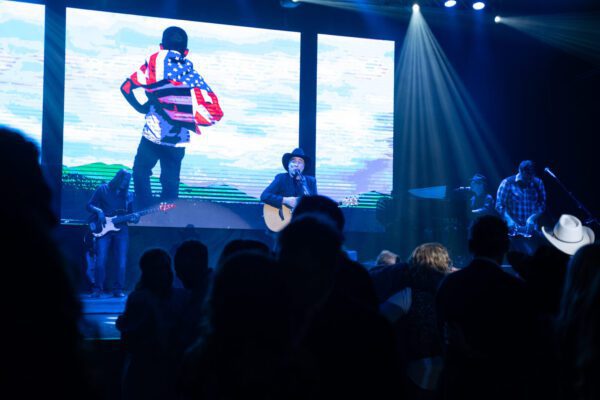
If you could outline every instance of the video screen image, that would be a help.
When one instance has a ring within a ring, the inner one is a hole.
[[[378,199],[391,193],[393,181],[393,113],[394,79],[394,41],[381,40],[325,35],[318,35],[317,98],[316,176],[319,184],[319,192],[341,202],[355,195],[359,197],[358,208],[374,209]]]
[[[22,3],[10,1],[0,1],[0,125],[6,126],[19,130],[39,146],[41,145],[42,118],[44,49],[44,5]]]
[[[278,173],[284,172],[281,156],[297,147],[299,141],[300,33],[67,8],[62,211],[63,223],[80,223],[91,215],[85,207],[98,185],[109,182],[121,168],[135,173],[130,188],[135,192],[136,211],[149,211],[139,225],[184,227],[191,224],[198,227],[261,229],[265,227],[260,195]],[[319,35],[318,59],[317,134],[316,170],[319,192],[355,209],[367,211],[374,225],[374,209],[378,199],[389,194],[392,186],[393,84],[394,42],[324,35]],[[163,32],[170,27],[181,27],[187,37],[187,52],[176,53],[161,45]],[[371,230],[361,213],[354,228]],[[167,199],[168,209],[154,206],[162,199]],[[98,29],[87,29],[91,20]]]
[[[132,170],[136,156],[144,167],[152,164],[155,151],[169,150],[175,163],[180,159],[178,198],[195,205],[184,212],[190,220],[196,211],[214,215],[209,203],[258,203],[261,192],[282,169],[280,156],[298,145],[299,101],[300,37],[299,33],[73,9],[69,8],[67,14],[62,219],[86,218],[85,206],[98,184],[109,181],[119,169]],[[172,25],[181,28],[187,33],[189,54],[183,59],[176,59],[177,55],[160,49],[163,31]],[[149,117],[129,104],[122,92],[122,86],[128,78],[132,83],[129,88],[142,105],[150,97],[166,107]],[[161,173],[166,167],[169,178],[174,174],[170,156],[163,165],[162,160],[153,167],[149,183],[154,198],[160,198],[162,190]],[[161,219],[144,218],[141,224],[185,226],[186,220],[171,221],[166,216]],[[164,136],[159,140],[172,146],[156,145],[156,139],[162,132]],[[92,20],[96,29],[88,29]],[[170,214],[183,214],[181,210]]]

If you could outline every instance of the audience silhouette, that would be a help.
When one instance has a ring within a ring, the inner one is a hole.
[[[0,231],[0,252],[4,257],[3,280],[6,286],[0,293],[3,317],[7,324],[0,332],[0,342],[3,346],[1,372],[2,392],[17,398],[34,398],[47,397],[67,399],[95,398],[84,356],[78,325],[81,315],[81,307],[74,288],[74,278],[52,237],[52,232],[58,221],[51,208],[51,191],[45,180],[39,163],[40,157],[37,147],[17,131],[0,126],[0,186],[7,191],[0,198],[0,219],[3,225]],[[25,295],[19,292],[27,290]]]
[[[304,362],[300,371],[311,373],[300,376],[305,397],[322,399],[337,398],[382,398],[395,397],[401,389],[396,381],[397,371],[393,333],[390,325],[372,306],[364,301],[361,286],[344,285],[343,290],[336,289],[339,269],[346,267],[346,259],[341,250],[342,238],[337,225],[322,213],[307,213],[297,217],[279,234],[279,261],[284,272],[287,292],[290,296],[290,305],[293,339],[297,357]]]
[[[123,400],[138,399],[164,399],[173,398],[176,392],[176,381],[178,368],[182,357],[180,330],[184,309],[189,300],[188,294],[185,290],[172,288],[173,276],[170,257],[166,251],[159,249],[153,249],[145,252],[140,259],[141,276],[134,290],[128,296],[124,313],[119,317],[116,324],[121,334],[121,341],[127,354],[123,370],[122,393]]]
[[[180,380],[180,393],[182,399],[244,399],[248,398],[279,399],[288,398],[291,344],[290,329],[287,311],[287,301],[282,272],[273,259],[261,252],[247,250],[238,252],[228,257],[216,271],[213,284],[206,303],[206,328],[195,345],[190,348],[186,354]]]
[[[565,399],[583,399],[588,400],[600,398],[600,385],[598,377],[600,373],[600,317],[598,311],[600,304],[600,244],[591,244],[580,248],[570,261],[559,314],[557,321],[557,327],[559,347],[559,361],[562,366],[561,383],[561,396]]]
[[[509,247],[508,229],[506,223],[496,216],[483,216],[476,220],[470,229],[469,248],[474,257],[473,261],[464,268],[450,274],[443,280],[436,297],[436,310],[445,348],[444,394],[447,399],[519,399],[530,397],[528,377],[532,370],[530,363],[532,325],[533,315],[527,300],[525,285],[523,281],[503,271],[500,265]]]
[[[275,255],[262,241],[234,240],[225,245],[214,272],[209,266],[209,250],[200,240],[186,240],[174,250],[174,271],[169,254],[160,248],[146,251],[139,260],[141,276],[117,322],[126,359],[122,376],[122,399],[134,399],[366,399],[595,399],[600,398],[600,313],[600,244],[587,244],[570,257],[551,246],[542,246],[532,255],[510,252],[507,224],[495,216],[481,216],[470,228],[469,249],[474,258],[464,269],[454,270],[447,249],[437,242],[418,245],[407,262],[399,261],[397,255],[382,251],[382,263],[368,271],[359,263],[349,259],[344,250],[344,215],[334,201],[324,196],[307,196],[300,199],[290,223],[279,234]],[[59,222],[51,209],[51,192],[43,176],[38,148],[17,131],[0,127],[0,186],[10,189],[10,195],[0,196],[0,250],[7,260],[4,275],[9,290],[0,291],[4,314],[10,326],[0,331],[0,341],[5,347],[0,374],[3,392],[21,398],[96,399],[102,395],[101,383],[90,379],[89,359],[79,329],[82,308],[74,290],[74,278],[51,235]],[[26,285],[30,293],[16,301],[10,285]],[[502,264],[506,256],[515,273],[508,274]],[[175,273],[184,288],[173,288]]]
[[[189,291],[189,300],[184,309],[180,329],[180,345],[183,351],[197,339],[201,332],[201,326],[204,314],[204,304],[211,282],[213,274],[213,270],[208,267],[208,249],[202,242],[195,240],[189,240],[182,243],[176,250],[174,260],[175,271],[177,276],[182,283],[184,288]]]

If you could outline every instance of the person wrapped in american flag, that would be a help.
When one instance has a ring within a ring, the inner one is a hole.
[[[152,205],[153,201],[150,183],[153,168],[160,159],[161,173],[160,180],[162,188],[160,201],[171,201],[178,198],[181,165],[185,152],[185,145],[190,142],[191,131],[201,134],[201,127],[209,127],[222,119],[223,113],[216,95],[197,71],[190,60],[186,58],[189,52],[187,48],[188,36],[182,28],[173,26],[164,30],[159,51],[150,55],[142,66],[129,76],[121,86],[121,91],[125,98],[136,111],[145,114],[145,122],[133,166],[133,175],[137,207],[145,208]],[[142,105],[134,94],[134,90],[139,88],[144,89],[148,101]]]

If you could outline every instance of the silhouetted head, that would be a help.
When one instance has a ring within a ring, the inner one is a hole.
[[[341,235],[337,227],[326,217],[318,213],[308,213],[295,218],[279,234],[279,260],[284,271],[294,306],[299,309],[317,305],[326,299],[333,286],[335,272],[341,260]]]
[[[555,315],[558,311],[570,256],[552,246],[543,245],[539,247],[533,255],[525,258],[526,262],[516,269],[526,270],[518,273],[526,280],[533,294],[533,299],[534,303],[541,312],[548,313]]]
[[[177,249],[174,258],[174,265],[177,276],[181,281],[186,289],[192,289],[197,287],[202,283],[208,272],[208,252],[207,248],[202,242],[195,240],[190,240],[182,243]]]
[[[336,202],[328,197],[320,195],[315,195],[311,196],[305,196],[301,197],[292,215],[292,220],[301,216],[307,213],[322,213],[332,220],[335,224],[340,233],[343,231],[345,224],[345,218],[341,210]]]
[[[287,328],[287,306],[285,289],[281,270],[270,256],[256,252],[242,252],[233,255],[225,260],[223,264],[216,270],[212,286],[207,301],[207,305],[209,325],[213,334],[223,339],[239,338],[235,341],[253,338],[259,341],[270,341],[274,339],[284,339]]]
[[[181,232],[181,236],[183,240],[191,240],[197,237],[196,227],[192,224],[187,224],[183,229]]]
[[[173,281],[173,273],[171,267],[171,259],[167,252],[161,249],[153,249],[145,252],[140,259],[139,265],[141,270],[141,276],[137,288],[140,289],[146,289],[160,296],[164,296],[171,292]]]
[[[186,32],[180,27],[172,26],[173,27],[166,28],[163,33],[161,45],[163,49],[168,50],[174,50],[185,56],[187,55],[188,37]]]
[[[261,241],[248,239],[236,239],[227,243],[224,248],[219,258],[218,265],[222,265],[225,260],[235,254],[242,252],[257,252],[266,255],[270,255],[270,251],[267,245]]]
[[[0,127],[0,186],[5,192],[0,198],[0,212],[16,218],[24,218],[31,219],[45,227],[55,227],[58,223],[58,219],[51,209],[51,191],[44,177],[40,164],[40,156],[36,145],[17,131],[6,127]]]
[[[477,257],[484,257],[491,258],[501,263],[505,253],[508,251],[509,245],[508,228],[506,224],[503,220],[495,216],[487,215],[476,219],[470,229],[469,249],[472,254]]]

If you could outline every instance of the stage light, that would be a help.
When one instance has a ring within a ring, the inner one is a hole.
[[[483,2],[474,2],[472,6],[474,10],[481,10],[485,8],[485,3]]]
[[[447,0],[446,2],[445,0],[444,6],[448,8],[454,7],[457,3],[457,1],[455,0]]]
[[[416,4],[413,4],[412,8],[413,12],[418,12],[420,11],[420,7],[419,5],[415,3]]]
[[[494,21],[496,23],[500,23],[502,20],[503,19],[499,16],[495,16]]]
[[[280,0],[280,5],[285,8],[294,8],[298,6],[300,2],[300,0]]]

